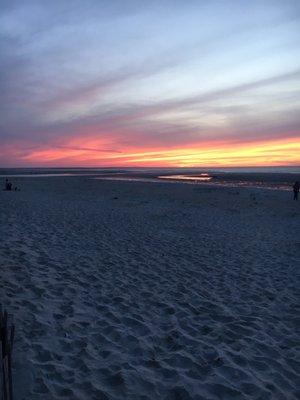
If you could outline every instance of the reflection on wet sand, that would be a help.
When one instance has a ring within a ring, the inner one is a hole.
[[[213,177],[206,173],[201,173],[201,174],[197,176],[187,175],[172,175],[162,176],[158,176],[158,178],[163,179],[172,179],[177,180],[202,181],[211,181]]]

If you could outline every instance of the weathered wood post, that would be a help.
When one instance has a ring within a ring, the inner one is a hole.
[[[1,362],[2,374],[2,400],[13,400],[12,370],[11,369],[11,356],[13,347],[14,331],[14,324],[9,325],[8,320],[8,316],[7,312],[2,310],[2,306],[0,304],[0,340],[1,344],[0,349]]]

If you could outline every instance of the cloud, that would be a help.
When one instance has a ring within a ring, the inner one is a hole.
[[[82,152],[98,158],[101,153],[126,156],[125,152],[134,149],[145,150],[186,148],[201,144],[226,142],[232,145],[299,137],[300,126],[299,113],[300,97],[296,89],[300,81],[299,51],[296,47],[296,23],[299,16],[299,3],[290,1],[281,6],[267,7],[253,6],[253,15],[245,13],[245,6],[229,2],[232,13],[219,2],[200,7],[197,0],[184,7],[180,1],[145,4],[136,1],[128,2],[101,2],[101,8],[97,1],[80,2],[55,1],[43,6],[37,1],[5,1],[0,19],[0,135],[2,160],[23,159],[38,152],[54,150],[61,160],[72,159]]]

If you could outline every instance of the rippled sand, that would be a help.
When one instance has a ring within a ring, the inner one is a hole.
[[[0,300],[15,317],[16,335],[14,354],[14,377],[17,399],[121,399],[140,400],[233,399],[298,399],[300,394],[296,384],[299,379],[299,304],[300,203],[292,202],[290,193],[249,189],[203,188],[191,185],[158,183],[103,181],[79,177],[15,180],[22,192],[0,192],[0,263],[1,271]]]

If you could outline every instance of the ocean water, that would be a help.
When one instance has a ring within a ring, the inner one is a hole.
[[[7,176],[11,181],[15,178],[42,178],[65,177],[88,177],[95,179],[153,182],[183,183],[187,184],[210,185],[237,187],[248,187],[263,188],[281,190],[290,190],[295,181],[300,181],[300,166],[286,166],[282,167],[275,167],[211,168],[12,168],[0,168],[0,177],[4,180]]]

